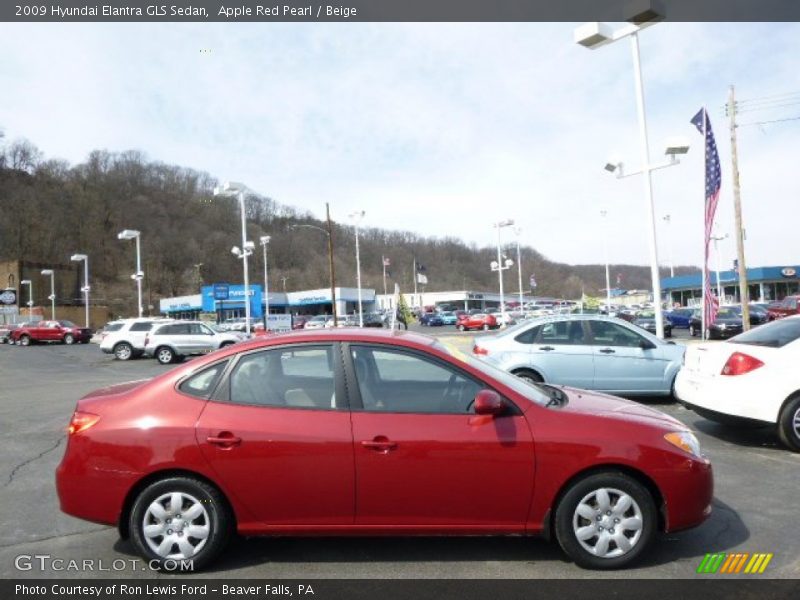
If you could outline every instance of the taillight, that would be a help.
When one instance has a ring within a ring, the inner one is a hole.
[[[68,434],[71,435],[87,430],[99,421],[100,417],[97,415],[91,413],[79,411],[75,411],[72,416],[70,423],[67,429]]]
[[[764,363],[758,359],[749,355],[739,352],[734,352],[728,359],[721,372],[722,375],[734,376],[748,373],[764,365]]]
[[[488,355],[489,353],[487,349],[476,345],[474,346],[473,347],[473,353],[477,355]]]

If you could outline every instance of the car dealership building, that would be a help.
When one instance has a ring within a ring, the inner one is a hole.
[[[782,299],[788,295],[800,293],[800,265],[783,266],[757,267],[747,269],[747,279],[750,301],[768,302]],[[663,279],[661,283],[663,293],[669,296],[672,302],[676,302],[684,306],[694,305],[700,302],[702,295],[702,274],[698,273]],[[739,302],[739,281],[738,272],[733,270],[720,271],[719,278],[722,289],[722,296],[729,302]],[[713,270],[709,272],[711,286],[716,292],[717,286],[717,273]]]

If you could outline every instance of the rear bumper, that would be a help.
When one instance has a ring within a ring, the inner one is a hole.
[[[721,376],[704,376],[683,367],[678,373],[675,383],[675,394],[679,401],[699,414],[718,421],[724,420],[712,418],[715,414],[749,420],[763,425],[776,424],[779,406],[765,398],[763,387],[752,384],[746,375],[731,377]]]

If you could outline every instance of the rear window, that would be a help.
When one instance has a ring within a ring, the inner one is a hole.
[[[730,341],[736,343],[779,348],[784,346],[800,338],[800,319],[792,319],[777,320],[750,330],[731,338]]]
[[[124,323],[109,323],[104,327],[104,331],[107,332],[115,332],[121,330],[124,325]]]
[[[132,324],[129,331],[135,332],[148,331],[152,328],[153,324],[152,322],[137,322]]]

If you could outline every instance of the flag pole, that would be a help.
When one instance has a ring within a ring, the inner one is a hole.
[[[707,299],[706,290],[708,274],[707,272],[708,248],[708,244],[706,240],[707,214],[708,193],[706,183],[708,164],[707,133],[707,114],[705,104],[702,108],[703,112],[703,135],[704,157],[704,179],[703,192],[704,196],[703,207],[704,214],[703,223],[703,260],[701,290],[701,340],[706,340],[706,307]]]
[[[414,300],[416,303],[417,287],[417,271],[416,260],[414,256],[413,263],[413,272],[412,274],[414,282],[414,290],[415,300]]]
[[[386,261],[385,256],[382,256],[383,274],[383,282],[384,296],[388,295],[387,294],[386,279]]]

